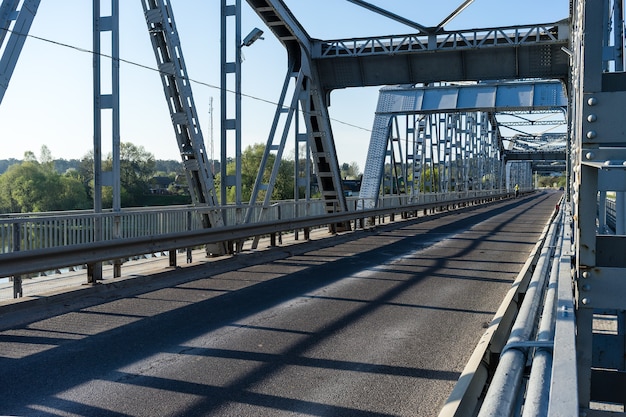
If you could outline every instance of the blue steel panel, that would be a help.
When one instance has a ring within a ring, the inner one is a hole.
[[[568,104],[568,99],[561,84],[556,82],[550,83],[536,83],[534,86],[535,90],[534,95],[534,106],[545,106],[566,107]]]
[[[567,100],[561,83],[557,81],[522,83],[478,84],[437,87],[389,87],[381,89],[376,113],[405,114],[464,111],[475,110],[492,111],[516,109],[521,110],[536,110],[567,106]]]
[[[380,183],[387,146],[387,141],[391,116],[387,115],[376,114],[373,127],[364,171],[359,196],[365,208],[371,208],[375,207],[379,192]]]
[[[443,89],[427,90],[422,108],[423,111],[435,111],[444,108],[458,108],[457,102],[459,91],[456,87],[451,89]]]
[[[499,85],[496,100],[496,107],[503,108],[519,108],[521,107],[532,108],[533,104],[533,100],[534,84],[525,84],[516,83],[508,85]]]
[[[457,105],[459,108],[472,109],[477,109],[482,108],[486,109],[495,108],[497,88],[496,86],[474,86],[480,88],[471,88],[472,86],[464,87],[459,89],[459,99]]]

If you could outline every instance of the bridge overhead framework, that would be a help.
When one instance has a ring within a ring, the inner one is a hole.
[[[575,295],[576,343],[568,352],[576,363],[573,377],[577,385],[576,405],[566,404],[566,415],[605,416],[612,405],[624,411],[626,386],[626,260],[626,120],[622,110],[626,101],[626,73],[624,69],[624,0],[571,0],[569,19],[545,24],[449,31],[444,28],[418,28],[415,34],[329,40],[313,39],[282,0],[246,0],[249,5],[285,47],[288,56],[284,87],[293,96],[282,95],[263,161],[268,161],[271,152],[281,155],[293,122],[297,144],[307,144],[307,162],[312,161],[327,215],[348,210],[328,110],[332,90],[353,87],[399,85],[382,89],[362,190],[364,198],[375,199],[386,189],[409,194],[428,187],[430,191],[460,191],[478,187],[505,188],[504,175],[514,166],[524,173],[532,160],[566,160],[569,182],[565,193],[571,241],[565,242],[559,263],[570,270]],[[181,157],[196,206],[206,209],[202,217],[205,227],[223,226],[225,218],[219,206],[188,79],[170,2],[143,0],[144,11]],[[527,148],[510,150],[505,146],[497,113],[567,108],[568,130],[564,133],[565,149],[534,148],[532,137],[517,137]],[[0,102],[40,1],[1,0],[0,11]],[[253,208],[270,206],[269,197],[258,203],[259,190],[271,195],[278,169],[274,164],[268,181],[260,174],[251,200],[245,218],[250,220]],[[115,40],[114,16],[99,16],[101,2],[94,0],[94,39],[109,30]],[[94,103],[112,109],[115,96],[99,94],[94,79]],[[239,13],[241,0],[223,1],[223,13]],[[499,91],[510,92],[517,103],[503,101]],[[222,119],[224,129],[236,126],[236,119]],[[280,114],[289,113],[278,136]],[[596,326],[599,321],[612,324],[609,332]],[[238,71],[236,64],[223,63],[230,70]],[[386,168],[387,157],[391,160],[388,183]],[[430,168],[431,178],[426,181],[426,168]],[[264,162],[258,172],[265,173]]]
[[[318,68],[322,87],[327,91],[340,88],[400,84],[536,78],[547,79],[567,79],[569,70],[568,62],[569,58],[560,48],[568,46],[569,32],[567,19],[557,23],[512,27],[487,28],[464,31],[441,31],[435,34],[410,34],[394,36],[313,41],[313,58]]]

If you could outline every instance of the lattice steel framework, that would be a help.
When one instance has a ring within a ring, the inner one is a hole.
[[[379,195],[390,194],[405,194],[411,196],[410,201],[416,201],[419,194],[426,192],[439,193],[497,189],[501,187],[502,181],[500,155],[497,132],[489,122],[487,113],[482,112],[460,112],[456,113],[438,113],[402,115],[395,115],[388,118],[386,132],[372,137],[369,154],[359,197],[366,207],[375,207]]]
[[[218,202],[209,160],[199,122],[182,50],[170,2],[165,0],[141,0],[151,41],[176,137],[180,153],[187,177],[192,200],[196,205],[206,205],[208,209],[204,217],[204,223],[206,227],[218,227],[224,224],[221,212],[217,210]],[[216,251],[222,252],[223,248]]]
[[[326,203],[327,212],[347,211],[347,205],[343,190],[335,145],[328,112],[327,98],[321,86],[316,63],[311,60],[311,50],[312,40],[281,0],[247,0],[250,5],[285,47],[288,55],[288,66],[286,78],[277,111],[277,115],[283,112],[289,114],[286,119],[282,135],[275,141],[272,133],[268,139],[262,165],[259,170],[259,176],[253,190],[253,197],[250,202],[251,209],[257,202],[259,191],[264,190],[266,196],[261,204],[266,208],[273,188],[278,159],[272,168],[269,181],[263,178],[270,151],[279,156],[284,148],[286,134],[293,119],[300,120],[292,116],[299,111],[305,127],[308,152],[313,162],[322,198]],[[288,98],[284,93],[289,84],[293,84],[293,93],[288,106],[284,106]],[[304,137],[296,130],[296,144],[303,143]],[[276,132],[276,124],[273,125],[272,132]],[[250,219],[250,211],[245,218]]]
[[[41,0],[25,0],[22,4],[21,9],[19,6],[20,0],[4,0],[0,6],[0,104],[8,87],[10,79],[25,41]]]
[[[241,0],[221,0],[221,36],[220,53],[221,67],[220,86],[221,90],[220,99],[221,118],[220,129],[220,157],[221,161],[220,168],[221,181],[220,188],[220,202],[224,207],[227,203],[227,187],[234,187],[235,193],[235,204],[242,205],[242,181],[241,170],[242,164],[241,157],[242,153],[241,134],[242,117],[241,112],[241,84],[242,80],[241,49]],[[235,163],[235,172],[232,176],[227,174],[227,164],[229,150],[234,150],[231,156]]]
[[[102,211],[102,186],[107,185],[113,187],[113,210],[119,212],[121,208],[120,157],[120,97],[119,74],[119,0],[110,0],[106,9],[110,10],[110,14],[103,15],[101,4],[101,0],[93,0],[93,91],[94,123],[93,127],[94,187],[94,211],[98,213]],[[102,133],[104,110],[110,110],[110,119],[112,150],[112,170],[107,177],[102,171]],[[104,87],[107,83],[102,83],[102,64],[101,37],[104,33],[110,37],[111,45],[111,69],[110,92],[103,92]],[[94,282],[102,277],[102,263],[89,266],[89,281]],[[103,232],[99,219],[94,228],[96,242],[100,240]],[[116,277],[120,275],[120,262],[116,260],[114,271]],[[119,236],[118,222],[115,224],[114,236]]]
[[[623,109],[626,98],[626,74],[624,70],[623,0],[579,0],[572,3],[572,75],[570,91],[571,103],[572,164],[573,168],[571,199],[574,216],[575,264],[574,275],[577,297],[577,343],[578,399],[581,413],[600,416],[611,414],[596,408],[598,404],[606,406],[619,404],[623,407],[626,403],[625,323],[626,273],[626,230],[619,227],[626,223],[626,120]],[[607,198],[614,200],[617,234],[599,228],[607,214]],[[600,322],[611,326],[598,327]]]
[[[527,188],[532,188],[532,173],[518,164],[508,166],[506,179],[502,165],[504,148],[496,114],[500,110],[512,111],[524,109],[528,112],[550,110],[562,113],[567,101],[561,81],[535,81],[531,82],[507,82],[419,87],[398,86],[381,88],[359,197],[366,208],[375,206],[380,193],[394,190],[415,195],[420,191],[441,192],[512,187],[508,182],[513,181]],[[398,144],[400,135],[405,130],[405,160]],[[409,115],[401,128],[399,122],[402,115]],[[387,155],[392,159],[389,165],[385,163]],[[408,187],[400,187],[400,182],[406,183]]]

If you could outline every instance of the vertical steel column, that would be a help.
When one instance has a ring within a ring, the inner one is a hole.
[[[222,207],[227,204],[227,188],[235,186],[235,204],[239,206],[242,202],[241,187],[241,146],[241,28],[241,0],[221,0],[221,81],[220,85],[221,93],[221,133],[220,137],[221,173],[220,198]],[[229,144],[229,133],[234,134],[234,147],[235,175],[227,175],[227,164]],[[232,40],[232,34],[229,30],[229,22],[234,18],[234,44]],[[228,75],[234,75],[234,86],[229,88]],[[233,48],[234,57],[229,58],[228,47]],[[230,96],[234,91],[234,100]]]
[[[413,195],[413,186],[409,171],[411,168],[411,173],[414,165],[415,158],[413,141],[414,141],[414,121],[412,127],[410,124],[410,120],[415,120],[414,116],[409,115],[405,115],[404,119],[405,135],[405,152],[406,158],[404,166],[403,175],[405,182],[405,190],[409,197],[409,201],[411,201],[410,199]]]
[[[294,72],[290,69],[286,74],[279,100],[270,131],[252,191],[249,205],[244,218],[244,223],[251,222],[253,213],[257,208],[257,200],[260,196],[260,191],[266,191],[261,206],[257,213],[257,221],[261,221],[265,211],[269,206],[281,163],[283,153],[294,116],[298,124],[298,103],[303,90],[304,76],[303,72]],[[277,136],[277,129],[282,115],[285,118],[281,134]],[[294,87],[290,102],[287,101],[289,87],[292,82]],[[298,187],[297,168],[294,168],[294,177],[296,193]],[[272,164],[269,179],[265,180],[266,168]],[[256,236],[251,247],[256,248],[260,238]],[[296,125],[296,149],[298,146],[298,132],[299,125]],[[274,161],[269,157],[273,155]]]
[[[574,207],[576,256],[577,323],[577,349],[578,399],[581,410],[588,410],[593,402],[624,403],[624,378],[615,378],[624,372],[623,328],[618,326],[616,337],[623,343],[606,349],[602,337],[594,333],[594,315],[598,312],[616,317],[619,322],[626,309],[623,302],[625,264],[621,255],[626,244],[625,235],[601,236],[597,231],[598,192],[616,191],[616,205],[621,205],[622,194],[626,191],[625,181],[626,141],[622,106],[626,99],[623,76],[623,45],[621,38],[611,45],[611,31],[621,33],[623,0],[582,0],[575,2],[572,24],[573,74],[570,91],[572,106],[571,121],[573,168],[572,202]],[[614,363],[612,357],[618,358]]]
[[[415,176],[418,156],[416,147],[417,137],[417,122],[416,124],[417,116],[415,115],[406,115],[406,143],[407,165],[407,171],[406,173],[408,192],[410,198],[409,201],[413,202],[416,195],[416,185],[417,185]]]
[[[622,191],[617,191],[615,198],[615,220],[616,226],[615,233],[618,235],[626,235],[626,220],[625,216],[626,210],[626,193]]]
[[[301,132],[300,112],[297,112],[295,116],[294,132],[295,140],[294,182],[294,198],[296,202],[300,200],[300,187],[305,187],[304,192],[304,197],[307,202],[311,199],[311,179],[312,169],[310,148],[308,146],[308,137],[306,132]],[[296,217],[304,216],[308,216],[308,204],[306,207],[307,209],[305,213],[300,212],[301,208],[299,204],[296,204]],[[300,147],[303,145],[304,154],[303,165],[301,161],[301,151]],[[297,231],[295,231],[296,237],[297,239]]]
[[[435,133],[432,121],[433,117],[432,113],[424,116],[425,122],[424,145],[425,155],[425,167],[428,171],[429,175],[427,176],[425,172],[422,173],[424,177],[424,192],[434,192],[434,163],[435,165],[433,144]]]
[[[400,143],[399,116],[394,116],[391,120],[391,125],[389,130],[388,145],[388,155],[390,160],[389,185],[389,190],[390,194],[401,194],[400,179],[403,174],[405,162]],[[400,170],[398,170],[398,164],[400,164]]]
[[[624,16],[623,0],[615,0],[613,3],[613,37],[615,54],[614,55],[614,61],[615,71],[618,72],[624,71]]]
[[[94,209],[95,213],[102,213],[102,185],[109,185],[113,186],[113,211],[120,211],[121,207],[120,196],[120,139],[119,114],[119,0],[110,0],[110,15],[102,16],[101,0],[93,0],[93,83],[94,117]],[[105,182],[102,171],[102,112],[105,108],[111,110],[113,165],[112,177]],[[103,94],[102,90],[101,67],[101,35],[105,32],[110,32],[111,38],[111,72],[112,76],[111,83],[111,93]],[[93,283],[102,278],[102,263],[96,263],[88,268],[88,282]],[[94,241],[100,241],[103,237],[102,220],[96,216],[94,227]],[[119,226],[113,232],[115,237],[119,236]],[[114,271],[119,277],[119,263]]]
[[[101,144],[102,140],[101,115],[101,81],[100,28],[101,24],[100,13],[100,0],[93,0],[93,91],[93,113],[93,148],[94,182],[93,196],[94,202],[94,211],[97,215],[94,218],[93,233],[94,233],[93,239],[97,242],[102,240],[102,218],[98,216],[102,211],[102,148]],[[102,263],[98,262],[87,266],[88,283],[95,284],[97,280],[102,279]]]

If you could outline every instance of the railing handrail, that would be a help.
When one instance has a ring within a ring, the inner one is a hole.
[[[29,239],[19,246],[20,250],[50,247],[79,243],[88,243],[93,241],[93,234],[92,230],[98,218],[102,223],[103,241],[119,237],[119,232],[129,237],[134,236],[167,232],[194,230],[203,228],[199,215],[211,210],[225,213],[225,227],[231,227],[241,223],[241,211],[250,209],[249,205],[204,206],[178,205],[180,206],[136,207],[115,211],[108,209],[98,213],[91,210],[62,212],[22,213],[0,217],[0,253],[12,252],[16,236]],[[328,211],[326,207],[334,201],[318,199],[297,201],[275,201],[269,208],[258,205],[252,206],[254,210],[264,210],[263,219],[269,221],[322,214]],[[406,195],[392,195],[380,197],[371,207],[376,208],[402,206],[409,204],[454,200],[471,197],[487,196],[500,193],[500,190],[485,190],[444,193],[424,193],[416,196]],[[366,201],[357,197],[348,198],[348,210],[359,210],[359,201]],[[117,221],[118,235],[113,237],[113,226]],[[255,220],[259,216],[251,216]]]
[[[86,264],[114,259],[120,259],[147,253],[165,251],[227,241],[232,241],[286,231],[295,230],[330,224],[337,224],[363,218],[379,216],[399,212],[407,212],[437,207],[444,203],[453,203],[449,201],[437,201],[425,204],[410,204],[399,206],[311,216],[295,219],[272,220],[260,223],[217,228],[190,230],[163,233],[159,235],[152,234],[148,235],[89,242],[85,243],[27,250],[0,254],[1,276],[19,275],[81,264]],[[459,204],[473,201],[477,198],[486,198],[481,195],[453,201]],[[489,193],[490,198],[507,197],[508,193],[497,194]]]

